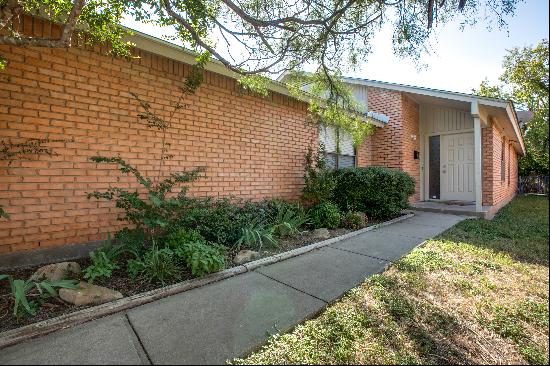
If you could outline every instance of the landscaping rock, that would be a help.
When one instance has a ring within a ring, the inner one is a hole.
[[[78,278],[81,272],[81,268],[79,264],[75,262],[61,262],[48,265],[41,267],[32,275],[30,279],[34,281],[46,280],[55,281],[65,279]]]
[[[320,228],[312,231],[311,234],[310,233],[312,239],[326,239],[330,238],[330,233],[327,228]]]
[[[96,305],[115,300],[123,298],[123,296],[120,292],[103,287],[87,283],[88,282],[79,282],[79,288],[75,289],[67,289],[63,288],[59,290],[59,295],[61,299],[67,302],[78,306],[87,305]]]
[[[260,255],[258,252],[250,250],[242,250],[237,253],[233,260],[235,264],[239,265],[244,263],[249,262],[260,257]]]

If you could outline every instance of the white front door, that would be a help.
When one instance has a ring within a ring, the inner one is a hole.
[[[440,163],[441,183],[441,200],[475,201],[474,176],[474,133],[461,133],[457,134],[441,135],[441,159]]]

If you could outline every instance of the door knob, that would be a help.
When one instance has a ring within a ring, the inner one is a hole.
[[[444,170],[441,172],[444,174],[447,172]]]

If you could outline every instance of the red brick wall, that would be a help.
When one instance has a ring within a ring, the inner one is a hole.
[[[511,198],[516,194],[518,181],[518,159],[517,154],[511,143],[508,139],[504,138],[505,153],[504,180],[502,180],[501,171],[501,158],[503,139],[503,134],[494,123],[489,126],[482,129],[482,155],[483,205],[496,205]]]
[[[402,169],[411,175],[415,181],[415,193],[413,197],[411,197],[411,202],[416,202],[420,200],[420,159],[414,159],[414,151],[420,151],[419,113],[419,108],[418,104],[404,95],[402,97],[403,122],[402,133],[402,142],[401,146],[402,152]]]
[[[153,109],[166,118],[172,113],[180,95],[179,89],[189,71],[188,65],[142,51],[136,51],[141,58],[130,61],[106,56],[96,50],[70,49],[17,48],[3,45],[0,51],[8,60],[8,67],[0,73],[0,139],[10,138],[15,142],[26,138],[74,139],[74,142],[51,144],[57,156],[30,156],[12,163],[0,162],[0,202],[11,216],[10,221],[0,221],[0,253],[97,240],[100,233],[114,230],[122,224],[116,220],[118,212],[112,203],[86,199],[86,192],[114,187],[133,189],[138,187],[134,179],[119,172],[114,164],[94,164],[88,160],[93,155],[120,156],[149,177],[157,177],[157,162],[161,149],[162,133],[147,128],[137,115],[140,111],[138,104],[128,93],[133,92],[150,103]],[[194,195],[226,196],[232,194],[251,199],[259,199],[268,197],[297,198],[303,183],[304,157],[308,146],[317,142],[317,129],[306,121],[306,105],[276,93],[267,99],[241,94],[234,80],[207,71],[203,84],[196,94],[184,101],[190,106],[175,113],[167,137],[174,158],[167,162],[162,174],[202,165],[207,167],[206,177],[192,184],[190,193]]]
[[[402,151],[401,147],[403,135],[402,133],[403,125],[403,119],[402,100],[400,92],[377,88],[368,87],[368,107],[369,111],[385,114],[389,117],[389,123],[381,129],[377,129],[370,139],[372,154],[372,165],[402,169]]]
[[[414,160],[414,150],[419,151],[420,138],[419,133],[419,108],[418,104],[400,92],[385,89],[369,87],[368,92],[368,103],[369,111],[386,114],[390,118],[388,124],[374,133],[369,139],[361,152],[367,156],[364,160],[370,165],[382,166],[404,170],[414,178],[416,183],[415,194],[410,200],[414,202],[420,200],[420,160]],[[416,140],[412,139],[412,135],[416,136]]]

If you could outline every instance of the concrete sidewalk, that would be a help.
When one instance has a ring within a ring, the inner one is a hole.
[[[304,320],[314,316],[327,305],[364,281],[370,275],[381,272],[390,262],[397,260],[425,240],[437,235],[467,217],[423,212],[417,212],[412,218],[347,239],[317,250],[240,275],[169,297],[123,312],[0,350],[0,364],[224,364],[226,360],[241,356],[265,342],[269,335],[285,331]]]

